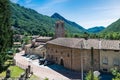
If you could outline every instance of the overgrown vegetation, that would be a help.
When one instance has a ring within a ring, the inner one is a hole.
[[[111,80],[120,80],[120,74],[119,70],[115,67],[116,68],[112,68],[111,71],[114,76],[115,77]]]
[[[10,6],[9,2],[10,4],[9,0],[0,0],[0,72],[3,68],[4,62],[7,60],[6,55],[7,49],[11,47],[12,45],[12,32],[10,22],[11,11],[10,10]]]
[[[86,80],[91,80],[92,75],[91,71],[89,71],[86,76],[85,79]],[[100,80],[100,78],[98,77],[93,76],[93,80]]]

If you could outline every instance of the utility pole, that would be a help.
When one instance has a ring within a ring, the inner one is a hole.
[[[93,51],[93,47],[91,47],[91,80],[94,80],[93,69],[94,64],[93,57],[94,59]]]
[[[83,46],[81,44],[81,54],[80,52],[81,56],[80,54],[81,58],[80,56],[81,60],[81,80],[83,80],[83,57],[82,59],[83,55],[82,56],[83,52],[82,54]]]

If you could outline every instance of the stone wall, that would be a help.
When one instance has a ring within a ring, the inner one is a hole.
[[[110,69],[114,67],[118,67],[120,70],[120,51],[108,50],[100,50],[100,68],[101,70],[106,69],[109,71],[110,71]],[[104,59],[106,57],[108,59],[108,63],[105,64],[103,61],[103,57]],[[117,59],[118,61],[118,65],[114,65],[114,60]]]
[[[78,49],[72,48],[61,46],[51,44],[47,44],[47,59],[51,60],[58,64],[61,64],[62,66],[61,61],[62,60],[63,60],[64,66],[65,67],[69,69],[75,70],[76,71],[80,71],[81,69],[81,55],[82,53],[84,71],[89,71],[91,68],[91,50]],[[94,70],[99,70],[99,58],[100,60],[99,55],[99,50],[94,50]]]
[[[47,48],[43,47],[40,49],[38,49],[26,47],[25,49],[25,53],[28,54],[33,54],[38,55],[42,57],[45,57],[46,53],[46,49]]]

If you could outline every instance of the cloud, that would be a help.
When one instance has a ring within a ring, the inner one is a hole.
[[[27,4],[31,2],[33,0],[25,0],[26,5]]]
[[[9,0],[15,3],[16,3],[20,0]]]

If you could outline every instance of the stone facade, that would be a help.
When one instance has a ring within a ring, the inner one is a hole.
[[[81,56],[83,59],[83,65],[84,71],[89,71],[91,68],[91,47],[95,48],[94,49],[93,54],[93,60],[94,64],[93,66],[94,70],[110,71],[111,68],[116,67],[119,69],[120,69],[120,41],[118,40],[104,40],[94,39],[90,39],[86,40],[81,38],[58,38],[47,42],[47,59],[51,60],[58,64],[62,65],[67,68],[72,70],[79,71],[81,70]]]
[[[38,55],[42,57],[45,57],[46,53],[46,47],[43,45],[39,45],[39,46],[35,48],[31,48],[31,45],[30,47],[31,44],[28,45],[26,45],[25,48],[25,53],[27,54]]]
[[[91,69],[91,54],[90,50],[79,49],[66,47],[57,45],[49,44],[47,44],[47,59],[51,60],[58,64],[62,65],[67,68],[75,71],[80,71],[81,69],[81,54],[82,54],[84,69],[84,71],[87,71]],[[94,50],[94,70],[99,70],[99,50]]]
[[[51,37],[47,37],[37,36],[33,36],[35,37],[31,42],[31,44],[25,45],[25,53],[28,54],[33,54],[38,55],[42,57],[46,57],[46,42],[51,40],[53,38]]]
[[[110,71],[111,68],[116,67],[119,69],[120,69],[120,50],[101,50],[100,53],[100,69],[104,71]]]
[[[55,38],[61,37],[65,37],[65,34],[64,23],[63,21],[57,21],[55,25]]]

